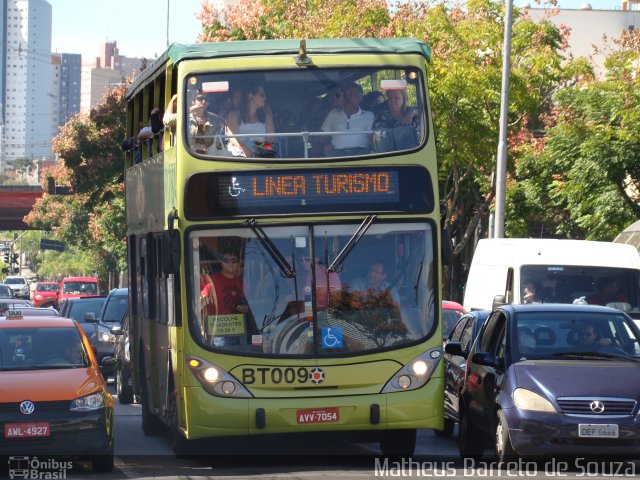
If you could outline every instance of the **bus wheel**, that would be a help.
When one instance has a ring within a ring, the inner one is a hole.
[[[150,405],[146,381],[146,376],[144,366],[141,367],[141,380],[142,378],[141,392],[142,428],[144,434],[148,436],[157,436],[163,434],[164,426],[157,416],[153,415],[150,409]]]
[[[380,442],[380,446],[383,456],[390,457],[401,457],[405,458],[412,457],[414,453],[416,444],[416,429],[407,429],[405,430],[390,430],[383,433]]]
[[[434,430],[435,435],[438,437],[442,438],[449,437],[453,434],[455,426],[455,424],[451,419],[445,418],[444,421],[444,426],[443,430]]]

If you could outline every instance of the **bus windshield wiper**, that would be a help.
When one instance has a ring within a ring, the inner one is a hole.
[[[254,218],[245,220],[245,224],[252,229],[258,240],[274,261],[278,266],[285,277],[292,278],[296,276],[296,272],[286,259],[280,252],[275,244],[270,239]]]
[[[329,267],[328,266],[327,272],[336,272],[342,265],[342,264],[351,251],[359,241],[360,239],[366,232],[370,226],[377,217],[376,215],[368,215],[363,221],[344,247],[339,253]]]
[[[562,353],[556,353],[552,354],[552,357],[570,357],[589,358],[618,359],[625,359],[637,362],[640,362],[640,359],[631,356],[620,354],[600,352],[566,352]]]

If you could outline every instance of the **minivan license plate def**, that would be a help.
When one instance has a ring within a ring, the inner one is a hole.
[[[579,437],[596,438],[618,438],[618,424],[579,424],[579,429],[578,433]]]

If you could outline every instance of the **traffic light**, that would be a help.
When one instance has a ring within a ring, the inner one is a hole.
[[[4,252],[4,262],[5,264],[9,264],[10,260],[10,253],[8,252]]]
[[[18,264],[18,253],[13,253],[11,260],[11,263],[14,264]]]

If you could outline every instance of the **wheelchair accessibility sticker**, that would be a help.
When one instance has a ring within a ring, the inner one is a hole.
[[[322,348],[343,348],[343,335],[342,328],[336,327],[328,327],[324,328],[321,328]]]

